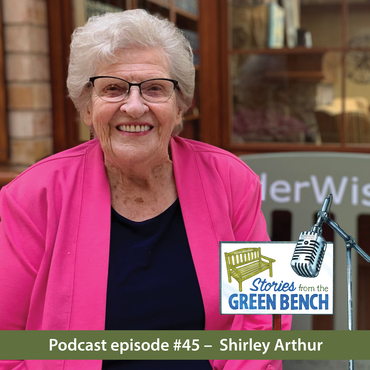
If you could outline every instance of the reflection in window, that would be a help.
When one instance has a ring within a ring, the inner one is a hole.
[[[370,29],[368,20],[370,2],[361,0],[304,0],[288,2],[282,1],[250,0],[229,0],[229,58],[232,117],[232,143],[269,142],[332,144],[340,146],[370,146]],[[293,41],[290,36],[296,36]]]
[[[234,113],[233,118],[233,142],[240,142],[256,141],[263,142],[318,142],[320,138],[315,113],[317,86],[323,76],[321,72],[311,71],[300,72],[301,59],[318,59],[315,54],[306,55],[266,54],[251,54],[247,55],[232,55],[232,81]]]
[[[320,130],[321,136],[323,142],[340,142],[340,133],[342,117],[342,107],[343,103],[345,111],[343,115],[344,123],[345,141],[348,143],[370,143],[370,125],[369,102],[365,97],[347,97],[344,101],[340,98],[334,99],[332,103],[325,106],[321,106],[317,108],[316,115]]]

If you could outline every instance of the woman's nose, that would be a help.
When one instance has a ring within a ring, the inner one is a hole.
[[[134,118],[138,118],[148,111],[149,111],[149,107],[147,106],[145,101],[142,97],[140,93],[140,91],[138,87],[134,86],[135,87],[131,87],[128,97],[124,100],[120,108],[121,112],[125,112],[129,115]]]

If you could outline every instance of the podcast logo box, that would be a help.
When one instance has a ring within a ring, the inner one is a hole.
[[[334,266],[333,243],[328,242],[319,274],[315,277],[302,277],[296,274],[290,264],[297,242],[220,242],[220,314],[333,314],[333,270]]]

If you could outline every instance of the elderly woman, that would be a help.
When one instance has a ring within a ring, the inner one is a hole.
[[[141,9],[91,18],[84,27],[77,29],[73,36],[68,82],[70,95],[84,120],[94,133],[95,139],[37,163],[1,191],[0,264],[0,330],[122,330],[131,329],[258,330],[271,329],[271,316],[219,315],[219,241],[268,241],[264,219],[260,209],[260,180],[245,164],[229,153],[208,145],[179,138],[183,115],[191,103],[194,87],[194,69],[190,45],[179,30],[166,20],[159,20]],[[1,369],[172,369],[281,369],[280,361],[125,361],[69,361],[0,361]]]

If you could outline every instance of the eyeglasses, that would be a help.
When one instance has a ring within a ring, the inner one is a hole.
[[[117,102],[125,100],[129,96],[131,87],[134,86],[138,86],[142,97],[148,102],[153,103],[163,103],[169,100],[176,88],[178,89],[178,81],[164,78],[152,79],[147,80],[140,83],[131,83],[125,80],[116,77],[104,76],[89,77],[89,80],[92,84],[98,96],[105,101],[110,102]]]

